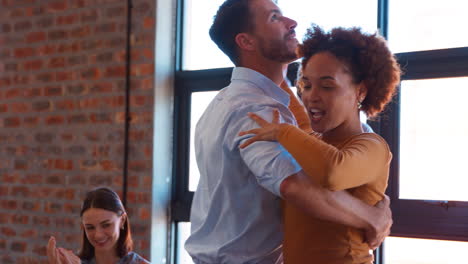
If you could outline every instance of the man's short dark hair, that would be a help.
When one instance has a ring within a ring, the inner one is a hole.
[[[252,32],[254,25],[254,20],[253,15],[250,11],[249,2],[252,0],[226,0],[219,8],[214,18],[214,21],[209,31],[210,37],[217,45],[231,60],[236,66],[239,64],[239,59],[238,48],[235,39],[237,34],[245,32]]]

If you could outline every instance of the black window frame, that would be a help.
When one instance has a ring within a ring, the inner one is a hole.
[[[462,241],[468,241],[468,234],[463,235],[464,231],[468,230],[468,203],[464,202],[442,201],[423,201],[399,199],[398,193],[399,175],[399,168],[400,98],[398,93],[390,104],[382,117],[369,122],[375,132],[387,140],[393,154],[387,193],[391,199],[391,205],[394,221],[391,236]],[[186,71],[182,69],[183,18],[184,0],[177,0],[177,30],[175,84],[174,123],[174,154],[173,197],[171,207],[171,214],[173,223],[184,222],[190,222],[190,208],[194,193],[188,190],[189,182],[189,155],[191,94],[196,92],[213,91],[218,91],[229,84],[232,68],[224,68]],[[437,78],[460,77],[468,77],[468,47],[457,48],[401,53],[396,54],[397,59],[404,71],[401,81]],[[390,0],[378,0],[378,27],[382,36],[388,37],[388,5]],[[376,263],[383,264],[384,260],[382,247],[376,253]]]

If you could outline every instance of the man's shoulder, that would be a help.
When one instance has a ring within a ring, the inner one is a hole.
[[[284,105],[270,96],[266,94],[254,84],[246,82],[241,84],[237,83],[233,83],[229,86],[224,89],[222,97],[230,104],[232,108],[239,109],[249,108],[260,109],[266,107],[284,107]]]

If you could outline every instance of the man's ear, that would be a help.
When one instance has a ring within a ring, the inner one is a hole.
[[[255,50],[255,44],[254,46],[255,41],[252,37],[252,36],[247,33],[240,33],[236,35],[235,40],[240,50],[244,50],[251,51]]]

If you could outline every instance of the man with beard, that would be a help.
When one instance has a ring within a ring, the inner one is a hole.
[[[233,71],[230,85],[221,90],[207,108],[197,124],[195,135],[195,147],[197,162],[201,177],[193,201],[191,212],[191,235],[184,245],[196,264],[247,263],[271,264],[280,262],[281,246],[283,238],[281,218],[281,198],[297,206],[314,217],[362,229],[366,232],[367,240],[371,247],[377,247],[388,233],[392,221],[387,199],[376,207],[371,207],[356,199],[346,192],[330,192],[307,177],[293,158],[277,142],[257,142],[248,148],[242,149],[238,148],[249,136],[239,137],[237,133],[258,127],[246,114],[253,112],[268,120],[272,118],[274,109],[278,109],[283,122],[297,125],[296,117],[290,110],[292,104],[296,99],[279,86],[283,82],[286,65],[296,59],[295,50],[298,44],[295,34],[296,21],[282,15],[277,5],[270,0],[227,0],[219,8],[210,31],[211,38],[236,66]],[[304,118],[304,109],[297,116]]]

